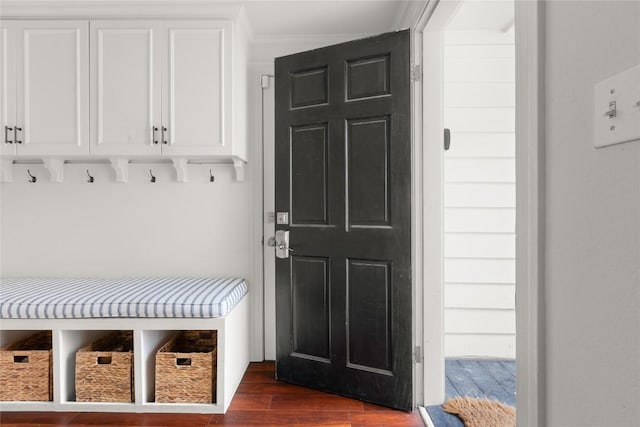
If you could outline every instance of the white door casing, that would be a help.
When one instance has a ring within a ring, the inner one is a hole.
[[[15,21],[16,83],[16,123],[18,130],[15,143],[18,155],[47,155],[66,154],[85,155],[89,153],[88,137],[89,133],[89,122],[86,116],[88,109],[88,21]]]
[[[517,343],[516,347],[517,371],[517,426],[545,426],[545,378],[544,299],[544,204],[544,114],[544,2],[515,1],[516,79],[516,171],[518,184],[516,190],[517,215],[516,222],[516,301]],[[442,346],[443,329],[430,326],[427,314],[431,312],[440,313],[443,306],[440,298],[427,298],[430,292],[439,293],[443,283],[430,282],[426,273],[423,284],[416,284],[424,287],[424,326],[425,360],[424,369],[425,393],[424,404],[440,404],[445,391],[439,387],[428,386],[430,379],[436,377],[443,388],[444,368]],[[423,36],[432,31],[431,37],[435,44],[445,26],[447,13],[456,3],[429,0],[416,31]],[[425,39],[423,84],[442,74],[442,68],[438,64],[438,55],[427,55],[428,44]],[[428,128],[429,123],[423,123],[423,118],[429,118],[428,109],[441,107],[441,99],[423,97],[423,115],[415,120],[415,126]],[[430,223],[426,214],[423,218],[424,232],[422,238],[423,244],[427,244],[430,233],[442,233],[442,225]],[[434,158],[424,155],[424,164],[418,164],[415,172],[426,171],[442,162],[440,156]],[[435,175],[431,174],[435,181],[429,181],[425,172],[423,192],[426,196],[435,187],[441,192],[442,184]],[[428,142],[427,135],[422,135],[426,146]],[[442,140],[438,137],[435,141],[439,146]],[[436,344],[429,347],[429,341]],[[425,258],[429,251],[425,248]]]

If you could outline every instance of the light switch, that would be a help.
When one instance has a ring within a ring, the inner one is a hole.
[[[639,65],[604,80],[595,85],[595,117],[595,139],[594,144],[597,149],[611,145],[637,140],[640,140],[640,65]]]

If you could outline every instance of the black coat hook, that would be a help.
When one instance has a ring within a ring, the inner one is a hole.
[[[215,180],[215,178],[212,173],[211,169],[209,170],[210,174],[210,182],[214,182]]]
[[[94,177],[90,174],[88,169],[87,168],[86,172],[89,178],[87,181],[87,182],[92,183],[94,182]]]
[[[150,180],[151,183],[155,183],[156,182],[156,178],[153,174],[151,168],[149,171],[151,177]]]
[[[30,178],[29,177],[29,182],[31,183],[35,183],[37,180],[37,178],[31,174],[29,168],[27,171]]]

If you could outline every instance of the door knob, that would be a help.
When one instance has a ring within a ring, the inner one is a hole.
[[[293,249],[289,247],[289,231],[285,230],[276,230],[276,234],[273,243],[276,249],[275,254],[277,258],[288,258],[290,252],[293,252]]]

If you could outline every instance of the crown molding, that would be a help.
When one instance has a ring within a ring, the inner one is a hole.
[[[179,19],[236,19],[243,9],[243,5],[237,1],[219,2],[214,2],[203,0],[140,0],[135,2],[124,0],[13,0],[5,0],[0,3],[0,14],[1,18],[26,19],[56,19],[69,18],[73,19],[108,18],[124,19],[128,18]]]
[[[415,28],[422,14],[428,3],[426,2],[408,1],[398,11],[393,21],[393,30],[399,30],[409,28]]]

